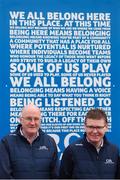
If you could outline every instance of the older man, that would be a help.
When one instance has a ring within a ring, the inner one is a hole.
[[[73,178],[74,179],[111,179],[120,178],[120,162],[119,151],[117,147],[109,142],[105,136],[105,134],[108,128],[107,118],[105,112],[99,109],[93,109],[89,111],[88,112],[85,119],[85,130],[86,132],[83,138],[78,140],[72,144],[67,147],[63,154],[60,170],[60,178],[67,179]]]
[[[20,123],[15,133],[13,133],[3,138],[0,143],[0,178],[5,179],[9,178],[22,179],[38,179],[36,178],[45,179],[56,178],[57,176],[57,161],[58,163],[57,154],[57,150],[56,145],[53,139],[49,136],[44,133],[40,128],[41,113],[39,108],[32,104],[29,104],[23,108],[22,113],[21,111]]]

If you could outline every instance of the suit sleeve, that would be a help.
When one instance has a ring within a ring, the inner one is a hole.
[[[116,175],[115,179],[120,179],[120,153],[119,151],[118,159],[117,168]]]
[[[10,160],[9,152],[8,148],[7,141],[3,140],[1,140],[0,145],[0,179],[12,179],[13,178],[12,175],[12,170]]]
[[[70,148],[70,147],[69,145],[67,149],[65,149],[65,150],[62,157],[60,168],[60,179],[71,179],[72,178],[73,166],[73,156],[72,152]]]

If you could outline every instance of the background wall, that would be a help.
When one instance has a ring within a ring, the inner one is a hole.
[[[42,1],[32,0],[10,0],[12,1],[0,0],[0,20],[1,24],[0,33],[0,105],[0,138],[8,133],[14,131],[19,121],[19,114],[23,106],[31,102],[33,102],[42,109],[42,129],[55,138],[58,148],[60,156],[66,146],[78,137],[82,136],[84,129],[84,117],[89,108],[98,107],[104,109],[108,115],[109,127],[109,131],[107,134],[112,142],[120,145],[120,137],[119,133],[120,123],[119,107],[120,97],[120,60],[120,53],[119,49],[120,41],[120,23],[119,19],[120,15],[120,1],[106,0],[97,1],[95,0],[63,0],[59,1],[51,0],[46,0]]]

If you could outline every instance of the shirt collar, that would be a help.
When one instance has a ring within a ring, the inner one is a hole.
[[[95,147],[98,153],[99,153],[100,149],[103,147],[104,141],[103,139],[102,139],[99,146],[97,147]],[[89,140],[86,136],[87,141],[91,144],[93,145]]]
[[[20,134],[29,141],[28,139],[24,134],[21,127],[20,128]],[[32,142],[39,136],[39,133],[38,130],[36,136],[33,137]]]

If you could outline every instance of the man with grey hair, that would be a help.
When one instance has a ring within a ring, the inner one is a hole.
[[[15,133],[12,133],[3,138],[0,143],[0,178],[5,179],[11,178],[16,179],[44,179],[57,178],[58,164],[57,152],[57,148],[55,142],[52,137],[51,137],[46,134],[40,129],[41,119],[41,112],[39,108],[33,104],[28,104],[30,105],[25,106],[22,111],[21,113],[20,122]]]

